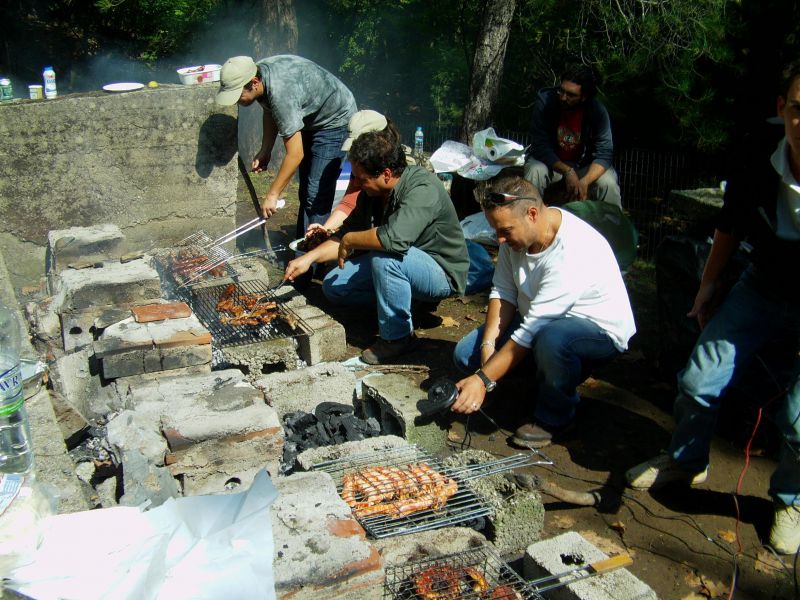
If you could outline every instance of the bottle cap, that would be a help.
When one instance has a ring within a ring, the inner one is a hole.
[[[53,70],[53,67],[51,66],[47,66],[43,69],[46,71],[49,70]]]

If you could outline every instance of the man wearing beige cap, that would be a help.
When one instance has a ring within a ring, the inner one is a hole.
[[[286,154],[266,195],[261,201],[261,210],[266,219],[275,213],[278,198],[298,169],[300,177],[300,209],[298,213],[296,235],[301,238],[310,223],[323,223],[329,215],[334,196],[336,180],[344,154],[341,148],[348,133],[347,125],[357,109],[353,95],[339,79],[312,61],[294,55],[277,55],[254,62],[252,58],[244,56],[233,57],[224,64],[221,71],[221,88],[215,99],[218,104],[248,106],[257,101],[263,109],[263,137],[261,147],[252,162],[253,172],[263,171],[268,165],[276,137],[280,135],[284,142]]]

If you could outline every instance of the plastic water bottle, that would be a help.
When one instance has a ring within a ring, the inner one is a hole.
[[[52,66],[46,66],[43,72],[44,84],[45,99],[52,99],[57,97],[56,76]]]
[[[421,126],[417,126],[414,136],[414,145],[413,156],[417,158],[422,157],[423,153],[423,147],[424,137],[423,130]]]
[[[8,474],[23,475],[31,472],[33,468],[33,455],[30,428],[27,412],[24,403],[23,384],[19,356],[21,342],[20,325],[14,312],[0,303],[0,474]]]

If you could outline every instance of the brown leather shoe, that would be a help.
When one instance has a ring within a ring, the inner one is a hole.
[[[383,364],[401,355],[412,351],[417,347],[419,340],[412,331],[411,335],[395,340],[389,341],[379,338],[373,346],[363,351],[361,355],[361,360],[368,364],[373,365]]]
[[[545,427],[539,424],[533,423],[526,423],[518,428],[514,433],[512,438],[512,442],[517,445],[524,448],[540,448],[545,447],[551,444],[556,436],[556,439],[571,429],[571,425],[559,428]]]

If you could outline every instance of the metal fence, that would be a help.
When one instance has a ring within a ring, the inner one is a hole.
[[[715,186],[719,184],[720,162],[718,157],[701,154],[694,151],[662,151],[639,148],[618,148],[615,152],[614,166],[618,174],[624,208],[637,228],[640,236],[639,258],[648,261],[653,259],[656,247],[665,236],[687,229],[692,225],[671,210],[669,203],[670,190]],[[446,140],[458,140],[459,128],[455,126],[441,127],[423,124],[426,151],[432,152]],[[530,134],[526,132],[497,130],[498,136],[516,141],[526,147],[531,143]],[[413,127],[408,138],[412,139]]]

